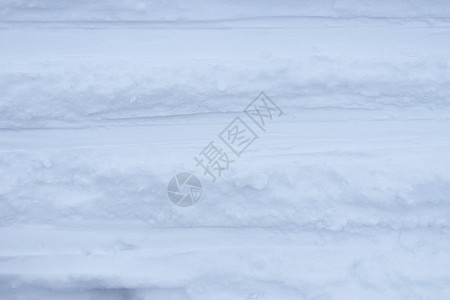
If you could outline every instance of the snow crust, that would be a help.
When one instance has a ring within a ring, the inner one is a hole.
[[[260,299],[447,299],[450,295],[450,29],[450,4],[446,1],[432,0],[356,1],[350,0],[320,1],[28,1],[6,0],[0,2],[0,299]],[[217,135],[237,116],[246,120],[242,111],[262,90],[284,111],[282,116],[271,121],[265,132],[255,127],[258,138],[213,184],[193,160],[212,140],[226,150]],[[193,172],[203,183],[202,199],[192,207],[181,208],[170,203],[166,191],[169,180],[179,172]]]

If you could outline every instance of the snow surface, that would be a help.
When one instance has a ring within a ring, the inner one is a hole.
[[[450,299],[450,2],[442,0],[357,1],[353,0],[285,1],[84,1],[0,0],[0,299],[159,299],[163,300],[378,299]],[[232,166],[213,184],[193,160],[212,140],[220,144],[218,135],[237,115],[246,120],[243,109],[263,90],[285,113],[268,124],[266,132],[256,129],[259,137],[241,157],[232,156]],[[203,184],[203,197],[193,207],[177,207],[169,201],[166,189],[171,178],[179,172],[193,172]]]

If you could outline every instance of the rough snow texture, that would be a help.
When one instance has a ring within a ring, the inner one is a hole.
[[[233,1],[219,0],[210,1],[194,0],[177,0],[157,1],[129,0],[125,1],[115,0],[92,1],[84,0],[79,1],[61,0],[3,0],[0,4],[0,15],[4,20],[13,21],[49,21],[75,21],[180,21],[203,20],[217,20],[247,18],[270,17],[346,17],[402,18],[406,17],[423,18],[449,18],[450,9],[447,1],[443,0],[362,0],[319,0],[315,1],[299,0],[274,1],[268,0]]]
[[[7,1],[0,1],[0,299],[215,299],[446,299],[450,297],[450,40],[450,6],[447,1],[404,0],[386,1],[161,1]],[[194,157],[212,140],[227,151],[217,136],[236,115],[246,119],[241,110],[263,90],[284,110],[283,116],[269,123],[266,132],[255,129],[259,137],[214,184],[195,165]],[[167,199],[166,186],[173,175],[186,171],[197,174],[204,186],[202,199],[191,208],[178,208]]]

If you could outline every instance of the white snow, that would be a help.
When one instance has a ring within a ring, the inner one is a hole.
[[[353,1],[207,1],[30,1],[8,0],[0,2],[0,299],[190,299],[194,300],[341,299],[446,299],[450,297],[450,2],[437,0]],[[203,193],[199,202],[190,207],[177,207],[169,201],[166,188],[171,178],[179,172],[192,172],[202,181]],[[239,158],[233,154],[217,136],[238,115],[260,136]],[[213,140],[235,160],[214,184],[193,159]],[[265,132],[257,128],[242,111],[263,90],[283,111],[283,115],[270,121]]]

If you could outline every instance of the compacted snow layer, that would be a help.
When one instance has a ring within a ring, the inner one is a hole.
[[[3,20],[12,21],[21,21],[25,20],[38,21],[65,21],[69,20],[98,21],[154,21],[231,20],[247,18],[270,17],[329,17],[333,18],[352,17],[401,18],[448,18],[450,13],[450,6],[446,0],[317,0],[313,1],[305,0],[286,0],[282,1],[258,0],[239,1],[235,0],[214,0],[210,1],[194,0],[171,0],[159,1],[151,0],[147,1],[139,0],[104,0],[94,1],[82,0],[78,1],[64,0],[3,0],[0,4],[0,16]]]
[[[92,3],[83,1],[7,1],[0,4],[0,299],[338,299],[447,299],[450,295],[450,23],[450,6],[443,1],[287,1],[277,6],[266,1],[235,2],[165,1],[165,5],[131,0]],[[172,205],[167,196],[167,183],[179,172],[192,172],[202,181],[203,197],[192,207],[183,208]],[[260,136],[239,158],[221,143],[218,134],[238,115]],[[193,160],[212,140],[235,160],[213,184]],[[241,112],[262,90],[283,110],[283,115],[270,121],[264,133]]]

